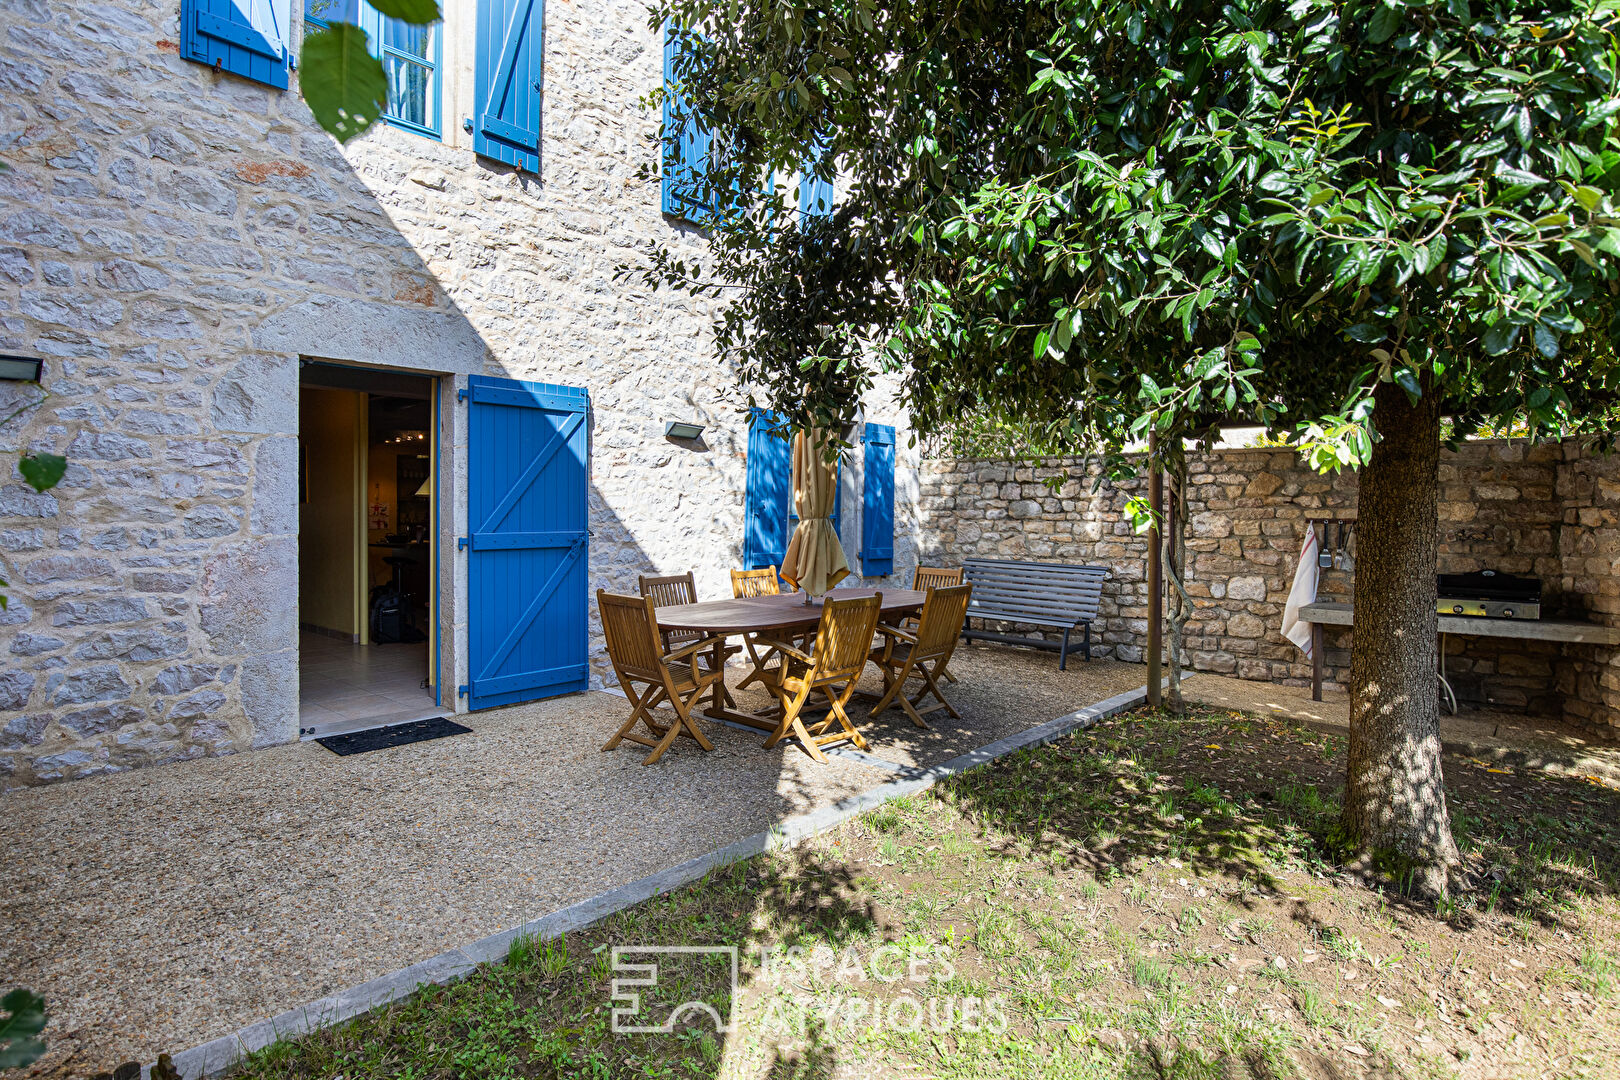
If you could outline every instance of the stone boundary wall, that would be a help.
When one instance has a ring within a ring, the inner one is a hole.
[[[1356,474],[1317,475],[1288,450],[1234,448],[1190,457],[1188,476],[1188,591],[1197,608],[1187,627],[1188,662],[1191,669],[1295,685],[1309,684],[1310,665],[1279,629],[1308,518],[1356,516]],[[1573,442],[1532,444],[1519,440],[1480,440],[1443,455],[1440,471],[1441,573],[1490,569],[1536,576],[1543,582],[1543,616],[1581,618],[1620,626],[1620,458],[1592,455]],[[1071,458],[1025,462],[936,458],[923,461],[919,490],[922,560],[950,565],[975,556],[1093,563],[1111,569],[1093,638],[1095,654],[1140,662],[1146,645],[1146,539],[1133,534],[1122,513],[1129,498],[1146,493],[1146,480],[1098,483],[1084,460]],[[1564,718],[1587,728],[1620,727],[1620,650],[1452,636],[1447,639],[1447,673],[1463,701]],[[1349,632],[1327,633],[1327,679],[1342,687],[1349,679]],[[1322,570],[1319,596],[1349,600],[1354,570],[1354,540],[1345,569]]]

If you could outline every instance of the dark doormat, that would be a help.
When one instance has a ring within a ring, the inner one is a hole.
[[[345,756],[467,733],[472,729],[443,717],[437,717],[357,732],[320,737],[314,740],[338,755]]]

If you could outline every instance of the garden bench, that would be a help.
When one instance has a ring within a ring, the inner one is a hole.
[[[1060,670],[1065,670],[1070,634],[1077,626],[1084,629],[1084,658],[1090,661],[1091,623],[1097,618],[1102,585],[1111,572],[1105,567],[1009,560],[968,559],[963,562],[966,580],[972,583],[973,591],[963,629],[963,638],[1026,645],[1060,651]],[[972,628],[972,619],[1014,623],[1063,630],[1060,644],[1038,636],[1026,636]]]

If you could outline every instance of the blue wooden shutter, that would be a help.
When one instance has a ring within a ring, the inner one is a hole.
[[[791,442],[776,433],[785,430],[777,418],[766,410],[755,409],[752,414],[747,451],[745,493],[745,532],[744,559],[746,568],[755,569],[773,565],[780,567],[786,550],[791,509]]]
[[[473,376],[468,389],[468,598],[469,706],[474,709],[509,704],[583,689],[587,686],[588,450],[588,395],[584,389]]]
[[[894,532],[895,430],[892,426],[869,423],[865,425],[864,487],[862,525],[862,577],[884,576],[893,573]]]
[[[544,0],[478,0],[477,59],[475,89],[474,152],[532,172],[539,172]]]
[[[181,0],[182,52],[186,58],[281,89],[288,88],[288,31],[290,24],[290,0]]]
[[[707,221],[712,210],[703,190],[712,150],[711,134],[701,126],[685,100],[674,88],[678,79],[676,62],[681,53],[682,45],[672,26],[666,30],[663,61],[663,77],[666,91],[663,106],[663,145],[661,179],[663,212],[700,224]]]

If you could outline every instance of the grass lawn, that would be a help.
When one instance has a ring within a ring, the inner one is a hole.
[[[958,777],[924,796],[892,803],[800,848],[736,864],[559,942],[521,941],[506,962],[339,1026],[258,1052],[234,1074],[252,1078],[745,1077],[1213,1077],[1611,1077],[1620,1075],[1620,792],[1588,783],[1446,759],[1450,807],[1473,887],[1439,910],[1338,871],[1330,845],[1344,756],[1343,740],[1240,714],[1201,709],[1184,721],[1141,711]],[[734,1010],[735,1031],[717,1035],[709,1017],[688,1010],[669,1034],[615,1034],[610,1022],[614,946],[737,945],[740,990],[731,998],[728,961],[711,955],[658,956],[659,980],[630,1022],[656,1024],[686,1000]]]

